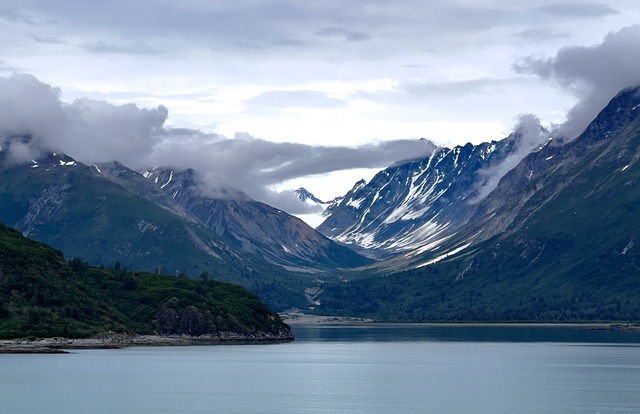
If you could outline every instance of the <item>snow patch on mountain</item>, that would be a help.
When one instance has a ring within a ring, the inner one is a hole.
[[[476,145],[470,144],[453,148],[438,148],[426,157],[402,163],[398,163],[378,173],[369,183],[360,181],[340,200],[328,206],[325,212],[326,219],[317,229],[332,239],[359,249],[373,250],[377,258],[386,258],[399,253],[405,253],[428,246],[432,249],[467,223],[474,213],[476,206],[468,201],[484,197],[483,191],[489,191],[509,169],[543,140],[548,139],[534,117],[522,118],[518,130],[505,139]]]

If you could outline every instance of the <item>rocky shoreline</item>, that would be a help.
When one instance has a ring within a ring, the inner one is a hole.
[[[118,349],[135,346],[167,346],[245,344],[265,344],[291,342],[295,339],[289,331],[283,331],[276,334],[261,332],[243,334],[231,332],[221,332],[216,335],[191,336],[187,335],[169,335],[165,336],[153,335],[130,335],[111,333],[100,334],[90,338],[75,339],[59,337],[37,339],[33,340],[25,339],[0,340],[0,354],[53,354],[68,353],[68,350],[81,349]]]

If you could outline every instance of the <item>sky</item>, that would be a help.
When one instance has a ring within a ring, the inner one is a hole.
[[[294,213],[306,212],[289,191],[302,185],[325,201],[344,194],[360,178],[370,179],[375,172],[394,162],[427,154],[434,149],[421,137],[443,147],[503,139],[524,119],[534,119],[572,140],[619,89],[640,82],[640,4],[635,0],[574,1],[526,0],[503,1],[491,0],[330,0],[319,2],[292,0],[179,0],[106,0],[98,2],[79,0],[3,0],[0,6],[0,133],[35,132],[40,149],[58,148],[83,161],[119,160],[136,169],[157,165],[192,166],[202,171],[204,183],[211,188],[232,186],[257,199]],[[35,147],[16,143],[10,149],[16,159],[26,159],[39,152]]]

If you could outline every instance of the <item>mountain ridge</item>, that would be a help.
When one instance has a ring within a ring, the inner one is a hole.
[[[295,263],[289,256],[290,267],[285,263],[276,264],[242,250],[240,246],[232,246],[225,237],[213,232],[154,183],[119,163],[88,165],[81,163],[62,153],[50,154],[26,164],[11,163],[4,160],[5,152],[0,153],[0,220],[39,240],[49,243],[72,257],[78,256],[95,265],[103,264],[109,266],[118,260],[124,267],[161,273],[184,274],[194,277],[206,272],[216,279],[238,283],[257,293],[276,309],[307,306],[304,290],[313,285],[314,276],[309,272],[295,271],[317,258],[309,257],[306,263]],[[327,261],[331,269],[331,260],[341,261],[359,257],[341,246],[318,258]],[[318,235],[329,247],[338,246],[322,236]],[[294,227],[289,237],[295,240],[298,229]],[[113,171],[112,181],[105,177],[110,167]],[[121,186],[125,182],[130,182],[129,190]],[[314,232],[300,223],[302,230]],[[297,219],[289,219],[297,224]]]
[[[640,88],[630,88],[617,94],[578,138],[563,145],[555,145],[552,141],[528,155],[513,169],[503,176],[495,190],[479,203],[478,215],[470,227],[463,229],[441,244],[438,249],[422,248],[395,257],[380,265],[386,276],[376,273],[354,277],[350,281],[326,286],[318,299],[324,312],[374,317],[390,320],[563,321],[586,321],[637,320],[640,292],[640,225],[634,212],[640,211],[640,111]]]
[[[232,245],[247,253],[257,255],[268,262],[294,269],[306,270],[333,269],[347,267],[353,267],[370,263],[370,260],[360,257],[349,249],[337,244],[314,230],[301,220],[265,204],[252,199],[240,192],[232,190],[225,190],[210,196],[198,185],[197,174],[194,170],[179,171],[157,168],[145,173],[148,180],[162,182],[161,188],[179,205],[194,218]]]
[[[395,164],[380,172],[368,183],[360,181],[336,204],[329,206],[326,211],[327,219],[318,227],[318,231],[332,238],[360,250],[373,249],[377,257],[385,258],[410,250],[419,245],[431,243],[448,236],[465,224],[475,207],[468,202],[477,190],[477,171],[496,164],[506,157],[515,144],[515,137],[511,136],[503,140],[475,145],[469,144],[452,148],[438,148],[428,157]]]

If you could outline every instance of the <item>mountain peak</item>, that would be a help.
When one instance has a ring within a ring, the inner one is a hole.
[[[366,182],[364,179],[360,179],[362,180],[357,181],[350,192],[352,192],[354,193],[361,189],[365,187],[367,183]]]
[[[313,194],[303,187],[300,187],[294,191],[294,193],[298,198],[304,202],[308,202],[309,201],[314,202],[318,204],[326,204],[325,202],[319,199]]]

